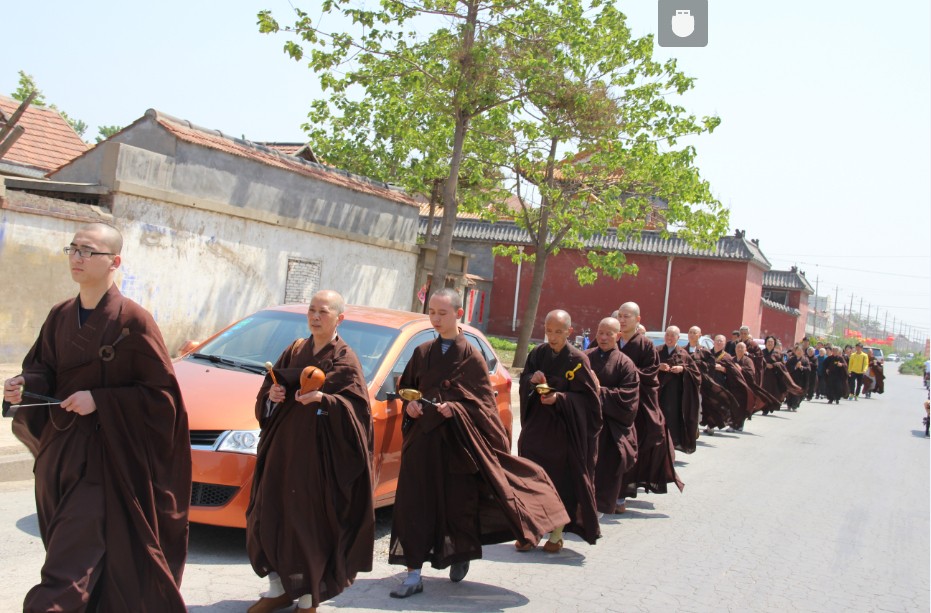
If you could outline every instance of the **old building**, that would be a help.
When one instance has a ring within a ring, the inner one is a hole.
[[[14,178],[0,179],[0,255],[0,283],[20,297],[16,304],[9,300],[0,314],[0,334],[4,339],[1,360],[19,359],[30,345],[51,303],[75,293],[61,249],[68,244],[78,223],[102,219],[120,227],[125,236],[124,261],[118,280],[121,291],[152,311],[172,351],[187,339],[198,339],[257,309],[285,302],[306,302],[318,288],[338,289],[351,303],[408,309],[416,288],[418,205],[403,192],[379,183],[149,110],[145,115],[104,142],[51,172],[48,180]]]
[[[808,296],[813,295],[814,291],[803,272],[794,266],[789,270],[769,270],[763,275],[762,316],[761,323],[762,335],[772,335],[780,339],[787,350],[793,343],[803,338],[805,334],[809,312]]]
[[[17,118],[17,112],[21,105],[20,101],[0,95],[0,176],[43,178],[50,172],[86,151],[88,146],[56,110],[29,105]]]

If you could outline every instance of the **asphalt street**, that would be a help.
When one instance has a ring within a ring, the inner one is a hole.
[[[745,432],[702,436],[696,454],[678,456],[677,465],[686,486],[684,493],[643,496],[628,503],[628,513],[602,519],[603,538],[593,547],[570,535],[561,554],[517,553],[511,544],[488,546],[462,583],[451,584],[445,572],[425,568],[425,592],[402,601],[387,596],[403,577],[403,569],[386,564],[391,510],[379,511],[374,569],[337,598],[324,604],[319,611],[415,611],[448,612],[533,611],[929,611],[929,447],[921,422],[926,394],[918,377],[897,375],[890,367],[885,395],[829,407],[825,401],[805,402],[797,413],[780,412],[748,421]],[[183,590],[190,612],[243,612],[266,586],[248,566],[244,531],[193,525]],[[0,610],[17,611],[26,591],[37,581],[44,554],[37,527],[31,481],[0,482]]]

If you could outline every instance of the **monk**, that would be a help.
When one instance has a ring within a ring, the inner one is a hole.
[[[392,597],[405,598],[423,591],[422,566],[428,561],[436,568],[450,568],[449,577],[454,583],[464,580],[472,560],[482,558],[482,545],[517,539],[518,550],[531,550],[545,533],[570,522],[552,482],[537,464],[511,455],[508,437],[500,418],[485,360],[463,334],[457,323],[463,314],[461,298],[455,290],[446,287],[434,293],[428,303],[429,318],[439,337],[416,348],[400,379],[400,388],[418,390],[426,400],[408,400],[404,408],[402,460],[393,515],[389,563],[406,565],[409,572],[403,583],[391,592]]]
[[[757,385],[763,387],[763,371],[764,367],[762,350],[750,334],[750,330],[748,326],[744,325],[739,328],[739,340],[745,344],[747,354],[752,361],[755,369],[756,381]]]
[[[714,356],[711,351],[699,344],[702,333],[701,327],[693,326],[688,331],[688,344],[686,350],[701,372],[702,378],[700,393],[700,425],[704,427],[704,434],[713,435],[715,429],[723,429],[728,426],[737,401],[727,390],[714,380],[715,364]]]
[[[808,386],[808,381],[812,371],[810,363],[805,355],[801,345],[796,345],[793,349],[793,353],[785,363],[785,367],[789,373],[793,381],[803,393],[797,394],[789,393],[786,398],[786,402],[788,410],[796,412],[807,392]]]
[[[633,465],[637,456],[637,441],[634,423],[639,402],[639,376],[636,368],[627,356],[619,351],[617,341],[620,331],[620,322],[615,318],[609,317],[600,321],[595,338],[597,345],[585,352],[600,386],[599,393],[604,424],[598,441],[598,455],[595,473],[595,491],[598,512],[612,514],[626,511],[617,505],[620,495],[623,476]]]
[[[164,341],[151,315],[136,303],[122,296],[113,281],[122,260],[123,239],[118,229],[100,222],[81,226],[65,249],[72,278],[78,285],[78,295],[53,307],[23,363],[23,373],[4,381],[4,415],[8,414],[9,404],[41,404],[19,408],[13,417],[13,432],[35,456],[35,490],[39,529],[46,552],[40,583],[27,592],[22,609],[27,612],[64,611],[186,611],[179,589],[187,552],[188,514],[191,491],[191,458],[187,415]],[[36,399],[35,394],[62,400]]]
[[[674,447],[688,454],[695,452],[698,432],[701,374],[697,365],[684,348],[678,346],[681,330],[676,326],[669,326],[665,332],[664,343],[659,349],[659,359],[658,376],[660,385],[659,400]]]
[[[848,373],[846,361],[839,346],[832,347],[832,354],[827,357],[823,364],[824,372],[825,395],[828,400],[828,404],[834,403],[840,404],[839,400],[847,397],[848,391]]]
[[[774,336],[770,335],[765,338],[765,346],[763,350],[764,372],[762,387],[782,404],[789,395],[797,396],[804,395],[804,391],[795,384],[785,366],[782,354],[776,347],[777,341]]]
[[[554,310],[547,314],[544,321],[546,340],[529,353],[519,381],[519,391],[522,428],[518,442],[519,455],[539,464],[551,478],[563,502],[569,521],[567,525],[554,529],[543,547],[546,553],[558,553],[563,547],[562,535],[564,530],[578,535],[591,545],[600,537],[597,506],[595,501],[594,480],[598,440],[602,425],[602,415],[598,387],[586,355],[567,342],[572,330],[571,316],[564,310]],[[553,391],[540,390],[536,387],[543,384]]]
[[[764,416],[769,414],[778,409],[781,403],[756,383],[756,377],[755,366],[753,362],[747,354],[746,348],[746,344],[742,342],[737,342],[735,363],[739,366],[745,382],[752,393],[754,400],[753,407],[751,413],[761,411]]]
[[[373,428],[367,387],[358,358],[337,332],[346,306],[341,294],[325,289],[313,295],[308,310],[309,338],[296,340],[281,354],[272,370],[278,382],[274,383],[270,372],[257,395],[255,411],[261,427],[250,505],[247,509],[247,549],[253,569],[261,577],[269,577],[269,590],[248,609],[249,613],[268,613],[297,601],[297,612],[314,612],[321,602],[337,596],[354,581],[357,573],[372,570],[374,518],[371,466]],[[326,375],[321,388],[301,393],[301,372],[310,365],[318,368]]]
[[[637,329],[641,318],[639,306],[633,302],[626,302],[619,307],[619,320],[621,328],[618,344],[621,352],[628,356],[637,368],[640,379],[639,405],[635,422],[638,440],[638,458],[631,470],[625,475],[621,496],[635,496],[638,488],[643,488],[646,492],[667,493],[667,483],[674,483],[681,491],[684,487],[674,469],[675,451],[667,429],[664,416],[659,406],[658,387],[659,358],[655,346]],[[621,499],[617,506],[624,508],[627,500]]]
[[[739,367],[725,350],[726,340],[723,334],[715,335],[713,354],[715,362],[713,379],[733,396],[737,403],[731,405],[732,410],[730,422],[727,431],[735,431],[742,432],[746,419],[752,415],[754,400],[751,392],[746,383]]]

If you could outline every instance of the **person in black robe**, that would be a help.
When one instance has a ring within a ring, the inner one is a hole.
[[[713,379],[716,363],[712,352],[699,344],[702,333],[701,328],[693,325],[688,332],[689,343],[686,350],[699,369],[701,376],[700,399],[700,418],[699,425],[704,427],[704,434],[713,435],[715,429],[724,429],[730,425],[731,416],[736,409],[737,402],[733,395]]]
[[[665,418],[669,433],[675,448],[689,454],[695,451],[698,432],[700,401],[701,372],[684,348],[678,346],[681,330],[676,326],[671,326],[665,331],[664,344],[658,349],[660,362],[658,369],[658,376],[660,385],[659,402]]]
[[[811,371],[811,366],[801,347],[802,346],[796,345],[793,350],[793,354],[788,359],[785,366],[801,393],[788,393],[786,400],[787,408],[791,411],[797,411],[808,389],[808,381]]]
[[[596,502],[599,513],[613,514],[626,511],[618,506],[623,476],[633,466],[637,456],[637,441],[634,423],[639,402],[639,376],[636,368],[627,356],[620,352],[617,345],[617,339],[620,332],[620,324],[616,318],[610,317],[600,321],[596,334],[596,345],[585,352],[598,382],[604,424],[599,437],[595,479]]]
[[[471,561],[482,557],[482,546],[517,539],[518,549],[531,549],[546,533],[570,521],[552,482],[541,467],[525,459],[510,455],[508,437],[500,418],[485,360],[457,326],[463,313],[460,295],[449,287],[434,292],[428,303],[428,314],[439,337],[416,347],[399,380],[399,390],[414,390],[422,394],[422,400],[407,400],[404,405],[402,460],[393,514],[388,563],[405,565],[409,572],[403,583],[391,592],[391,597],[404,598],[423,591],[422,565],[428,561],[435,568],[450,568],[449,577],[455,583],[465,578]]]
[[[518,441],[519,455],[539,464],[551,478],[565,506],[570,521],[563,530],[577,534],[592,545],[601,536],[595,499],[594,480],[598,439],[603,424],[598,388],[587,356],[566,341],[573,330],[568,312],[556,309],[547,314],[544,322],[546,341],[533,349],[529,354],[520,377],[519,391],[521,416],[521,431]],[[543,551],[551,553],[559,552],[563,545],[561,527],[551,533]],[[553,391],[538,391],[538,386],[543,384]]]
[[[736,401],[732,406],[732,412],[728,431],[743,431],[745,420],[752,415],[754,399],[752,394],[746,383],[740,368],[729,354],[724,351],[725,341],[724,336],[719,334],[714,337],[714,356],[715,364],[712,378],[732,395]]]
[[[848,377],[847,364],[842,354],[840,347],[836,346],[832,348],[832,354],[825,359],[824,364],[825,394],[828,400],[828,404],[834,403],[840,404],[839,400],[847,397],[848,386]]]
[[[786,368],[782,354],[776,347],[777,342],[774,336],[766,336],[763,352],[764,372],[762,387],[782,404],[789,395],[803,395],[804,391],[796,385]]]
[[[621,352],[628,356],[637,368],[640,379],[639,405],[635,422],[638,440],[638,458],[634,465],[623,478],[622,497],[635,497],[639,487],[648,492],[667,493],[667,483],[674,483],[681,492],[684,486],[676,473],[674,465],[675,451],[667,429],[664,416],[659,404],[658,389],[659,356],[656,348],[638,329],[640,318],[640,308],[636,303],[628,302],[621,305],[618,318],[621,328],[618,344]],[[618,507],[625,508],[626,500],[619,499]]]
[[[740,340],[740,330],[733,330],[731,334],[731,339],[726,342],[725,346],[724,351],[733,357],[736,357],[736,345]]]
[[[755,374],[755,365],[746,352],[746,345],[742,341],[737,344],[737,357],[734,361],[740,368],[746,384],[753,396],[753,405],[751,410],[751,414],[761,411],[764,416],[778,410],[781,403],[757,384],[757,380]]]
[[[113,280],[121,263],[122,237],[116,228],[98,222],[81,227],[66,250],[72,278],[79,286],[79,295],[53,307],[23,363],[23,373],[4,381],[4,416],[22,403],[13,416],[13,432],[35,456],[35,491],[39,530],[46,553],[39,583],[25,596],[22,611],[94,611],[103,612],[148,611],[185,612],[180,586],[187,553],[188,515],[191,492],[191,454],[187,415],[164,341],[152,316],[139,305],[121,295]]]
[[[762,350],[750,334],[750,330],[748,326],[742,326],[739,330],[740,334],[740,341],[745,343],[747,354],[752,361],[755,369],[757,385],[763,387],[764,366],[764,362]]]
[[[811,401],[814,397],[817,389],[818,371],[817,349],[814,347],[809,346],[805,354],[805,356],[809,363],[809,373],[806,390],[806,400]]]
[[[251,613],[270,613],[297,600],[296,612],[312,613],[321,602],[335,597],[354,582],[357,573],[371,571],[374,536],[373,487],[371,469],[373,426],[367,387],[358,357],[337,333],[345,307],[344,299],[335,291],[323,290],[313,296],[308,309],[309,338],[296,340],[282,353],[257,394],[255,410],[261,429],[250,501],[247,511],[247,551],[254,571],[261,577],[269,577],[269,590],[247,610]],[[308,367],[318,367],[325,375],[321,388],[301,391],[301,373]],[[279,382],[273,383],[272,372]]]

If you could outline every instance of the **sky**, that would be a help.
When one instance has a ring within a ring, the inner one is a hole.
[[[779,3],[709,0],[709,45],[699,48],[655,48],[656,59],[676,58],[680,70],[697,79],[695,88],[680,100],[695,115],[719,115],[723,123],[714,133],[694,139],[699,167],[718,198],[730,211],[731,230],[744,229],[778,270],[797,265],[822,295],[838,296],[838,310],[853,302],[853,312],[879,314],[878,320],[910,325],[912,338],[927,337],[931,318],[931,3],[924,0],[894,2],[785,0]],[[284,36],[258,34],[255,13],[266,8],[287,24],[293,4],[285,0],[163,1],[156,4],[109,0],[16,2],[3,9],[0,42],[0,93],[8,95],[16,89],[19,69],[33,76],[47,101],[90,125],[84,139],[93,142],[99,125],[127,125],[152,108],[228,134],[257,141],[304,142],[302,129],[311,101],[323,96],[311,70],[283,54]],[[637,36],[657,33],[657,0],[621,0],[617,3]],[[294,0],[293,5],[313,13],[319,2]]]

